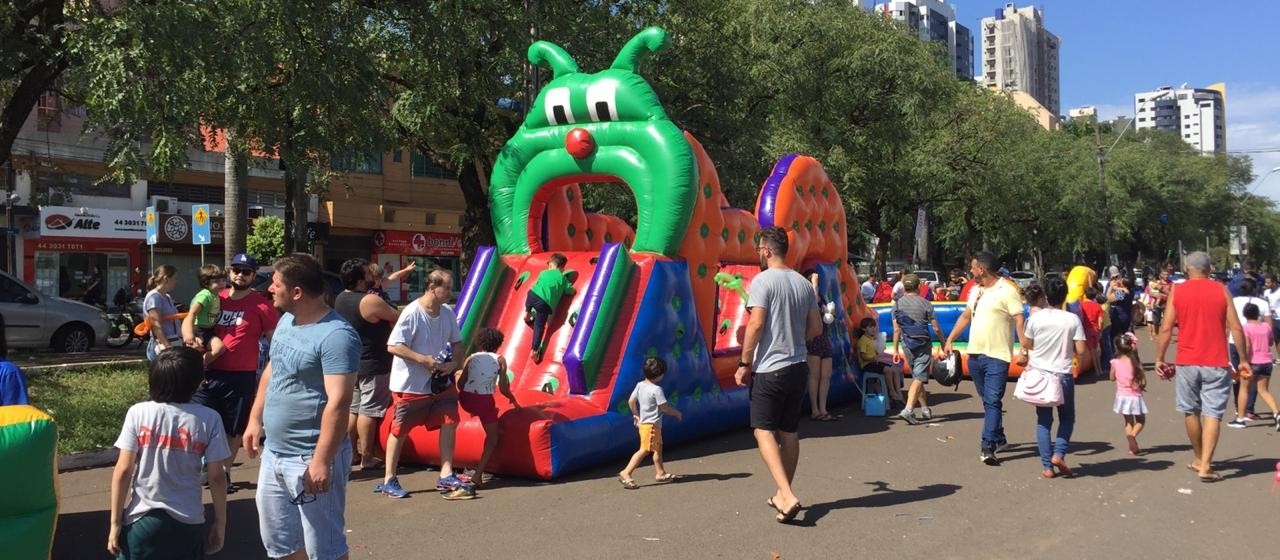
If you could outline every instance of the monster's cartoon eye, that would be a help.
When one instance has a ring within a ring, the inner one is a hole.
[[[591,119],[596,122],[605,121],[618,121],[616,97],[618,83],[611,80],[590,85],[586,93],[587,104]]]
[[[545,108],[547,121],[554,125],[561,125],[570,124],[575,122],[570,107],[570,90],[564,86],[547,90],[545,96]]]

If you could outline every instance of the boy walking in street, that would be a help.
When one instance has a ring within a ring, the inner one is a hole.
[[[564,295],[574,295],[574,290],[563,269],[567,263],[567,259],[562,253],[555,253],[549,259],[548,268],[540,273],[526,297],[526,322],[532,325],[533,330],[532,349],[535,363],[540,363],[545,350],[543,338],[547,322]]]
[[[682,420],[682,413],[668,404],[663,390],[658,384],[665,374],[666,365],[660,358],[650,357],[643,364],[644,380],[637,384],[627,403],[633,416],[633,423],[639,428],[640,448],[634,453],[626,467],[619,474],[619,480],[625,489],[635,489],[639,487],[630,476],[649,453],[653,453],[656,481],[661,483],[677,480],[677,476],[665,471],[662,452],[661,420],[664,413],[673,416],[678,420]]]

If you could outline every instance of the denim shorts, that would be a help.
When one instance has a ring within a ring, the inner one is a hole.
[[[1225,413],[1228,402],[1232,395],[1232,381],[1229,368],[1223,367],[1176,365],[1176,409],[1185,414],[1197,414],[1221,420]]]
[[[317,494],[304,493],[302,479],[312,456],[294,456],[278,455],[265,448],[262,453],[256,500],[262,541],[269,557],[276,558],[283,557],[305,548],[308,558],[312,560],[333,560],[348,553],[344,524],[345,499],[352,458],[352,450],[349,439],[344,441],[333,461],[329,491]]]
[[[909,345],[904,344],[902,347],[903,356],[910,367],[912,380],[924,383],[928,383],[929,379],[929,375],[934,359],[932,355],[932,346],[927,350],[921,348],[921,352],[918,354],[913,353]]]

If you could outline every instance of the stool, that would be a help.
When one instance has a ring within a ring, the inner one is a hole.
[[[887,399],[886,395],[887,387],[885,377],[881,374],[862,371],[860,375],[860,389],[862,401],[862,409],[864,416],[885,416],[887,412]],[[870,383],[875,383],[876,390],[872,392],[867,391]]]

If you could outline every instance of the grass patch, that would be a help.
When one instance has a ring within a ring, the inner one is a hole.
[[[127,410],[132,405],[148,398],[148,384],[145,366],[139,364],[130,366],[104,366],[81,368],[67,368],[56,371],[48,370],[26,374],[31,403],[54,418],[59,430],[59,453],[69,453],[111,447],[118,436]]]

